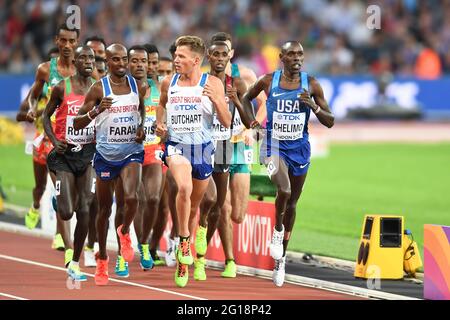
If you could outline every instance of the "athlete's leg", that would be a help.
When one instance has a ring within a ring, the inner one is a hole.
[[[250,174],[246,173],[235,173],[230,180],[231,201],[231,205],[232,209],[231,218],[235,223],[239,224],[243,222],[247,210],[250,188]]]
[[[75,206],[77,198],[77,190],[75,182],[75,178],[74,174],[64,171],[57,171],[56,174],[55,186],[58,211],[58,213],[62,219],[62,220],[67,221],[71,219],[75,210]]]
[[[291,187],[291,196],[287,202],[286,213],[284,217],[283,223],[285,227],[285,231],[283,243],[283,256],[285,256],[287,247],[295,221],[296,215],[296,207],[302,191],[304,183],[306,179],[307,173],[303,174],[305,175],[296,176],[289,174],[290,181]]]
[[[167,187],[166,184],[166,174],[163,170],[162,179],[161,198],[159,203],[158,214],[154,223],[152,235],[150,241],[150,252],[155,255],[159,242],[163,235],[167,222],[169,213],[169,209],[168,198],[167,194],[165,191]]]
[[[137,194],[139,183],[137,182],[141,181],[142,167],[140,163],[135,162],[131,162],[124,167],[121,172],[120,175],[123,185],[125,209],[123,221],[123,225],[121,230],[122,234],[126,234],[129,232],[129,228],[135,217],[138,205],[138,198]]]
[[[209,183],[208,183],[206,191],[200,203],[200,210],[199,225],[205,228],[208,227],[208,216],[210,211],[216,203],[218,195],[216,190],[216,186],[213,179],[209,179]]]
[[[144,189],[144,184],[141,180],[139,183],[138,194],[138,209],[136,213],[136,215],[133,222],[134,228],[136,234],[136,238],[138,243],[141,243],[140,240],[142,236],[143,219],[145,212],[146,195]],[[121,224],[122,224],[123,219],[123,215],[116,227],[116,228]]]
[[[94,248],[94,245],[97,240],[96,230],[95,226],[95,222],[97,214],[98,208],[98,203],[95,194],[93,194],[93,198],[89,209],[89,224],[88,239],[87,246],[92,249]]]
[[[72,260],[78,262],[85,242],[89,226],[89,208],[91,204],[93,197],[92,188],[92,184],[93,178],[95,174],[93,169],[89,166],[86,170],[84,174],[76,179],[76,186],[78,197],[77,205],[76,210],[77,221],[74,234],[74,255]]]
[[[58,213],[59,209],[56,213],[56,234],[60,233],[63,240],[65,248],[65,250],[72,249],[73,249],[73,244],[71,240],[70,229],[70,220],[63,220],[59,214]],[[49,170],[49,174],[54,186],[56,181],[56,176],[54,172],[50,171]]]
[[[266,165],[268,166],[268,170],[272,170],[274,171],[270,178],[275,185],[277,189],[277,193],[275,201],[276,215],[275,228],[278,232],[283,230],[283,226],[282,226],[287,203],[287,202],[291,195],[291,188],[288,169],[287,165],[283,159],[277,156],[272,155],[271,157],[266,160]],[[269,168],[273,165],[273,169]]]
[[[99,243],[99,258],[102,260],[106,260],[108,257],[106,247],[108,228],[108,220],[111,214],[111,208],[113,201],[113,197],[115,182],[114,180],[107,180],[103,181],[97,175],[96,186],[96,194],[99,208],[96,221],[97,238]]]
[[[141,244],[147,244],[149,240],[150,233],[155,223],[156,218],[158,215],[159,204],[161,196],[161,190],[163,180],[162,175],[162,167],[160,163],[152,164],[143,167],[143,177],[144,189],[146,201],[143,206],[143,217],[142,232],[141,236],[139,240]]]
[[[165,191],[167,195],[168,201],[172,222],[172,228],[170,236],[171,240],[179,236],[179,224],[177,211],[176,204],[176,197],[178,192],[178,188],[176,182],[173,177],[171,170],[169,168],[166,175],[166,184],[167,186]]]
[[[221,209],[218,224],[218,229],[224,251],[225,259],[228,260],[234,259],[232,242],[233,242],[232,234],[233,232],[233,227],[231,217],[232,208],[231,205],[231,192],[228,188],[228,192],[226,194],[226,198],[224,204]]]
[[[212,175],[216,186],[217,194],[217,200],[214,206],[209,213],[208,217],[208,221],[207,242],[209,242],[213,235],[217,227],[218,222],[221,210],[225,202],[226,197],[228,188],[228,184],[229,172],[224,173],[213,173]]]
[[[121,177],[119,176],[117,179],[114,190],[116,205],[116,211],[114,223],[115,223],[115,231],[122,223],[123,225],[125,206],[123,184]],[[117,252],[119,256],[121,247],[119,237],[116,232],[116,237],[118,245],[118,250]]]
[[[45,191],[46,186],[47,182],[47,174],[48,172],[47,167],[45,164],[41,164],[35,161],[33,161],[33,166],[35,182],[35,186],[32,193],[33,195],[33,206],[36,210],[40,208],[40,201]]]
[[[191,174],[192,168],[190,162],[182,156],[178,155],[175,155],[167,158],[171,173],[176,183],[177,189],[178,190],[176,198],[176,208],[179,225],[179,236],[186,238],[190,237],[189,228],[189,221],[191,205],[191,196],[193,188],[193,182],[191,178]]]

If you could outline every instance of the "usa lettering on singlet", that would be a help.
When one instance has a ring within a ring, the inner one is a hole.
[[[97,150],[106,160],[113,161],[120,161],[132,154],[137,153],[143,150],[143,145],[135,142],[137,128],[140,121],[139,104],[139,97],[136,80],[132,77],[127,75],[127,80],[130,87],[130,93],[121,95],[117,95],[113,93],[110,84],[109,75],[101,79],[104,95],[112,98],[113,102],[110,108],[98,115],[95,120],[97,146]]]
[[[273,76],[271,91],[267,101],[268,117],[268,127],[270,136],[274,139],[282,141],[295,141],[303,138],[307,138],[307,128],[306,124],[309,118],[310,113],[310,109],[299,100],[300,95],[304,90],[308,90],[308,85],[307,74],[302,71],[300,75],[301,79],[301,85],[299,88],[291,90],[280,88],[279,85],[281,70],[277,70]]]
[[[167,114],[167,123],[169,134],[169,140],[177,143],[188,144],[202,144],[211,141],[212,137],[213,116],[214,110],[212,103],[208,97],[203,95],[203,89],[209,74],[203,73],[197,86],[188,86],[186,87],[178,85],[179,74],[175,74],[172,78],[168,93],[168,101],[166,106]]]
[[[69,77],[64,80],[65,86],[65,90],[63,102],[56,110],[56,120],[55,131],[56,137],[60,140],[66,140],[69,144],[82,145],[92,143],[95,141],[95,130],[94,121],[84,128],[76,131],[73,126],[73,120],[77,115],[79,110],[83,104],[85,99],[85,95],[75,94],[72,89],[71,77]],[[91,82],[94,84],[95,80],[91,78]]]

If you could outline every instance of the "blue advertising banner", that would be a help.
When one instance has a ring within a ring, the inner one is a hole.
[[[415,78],[408,78],[396,77],[393,81],[387,88],[387,95],[400,106],[404,108],[412,108],[416,106],[420,106],[426,118],[445,118],[450,119],[450,77],[444,77],[438,80],[419,80]],[[374,105],[378,91],[376,82],[374,78],[369,76],[319,76],[317,77],[323,88],[325,96],[335,115],[339,120],[346,117],[348,109],[358,107],[369,107]],[[20,75],[0,74],[0,86],[2,94],[0,101],[0,113],[6,114],[11,114],[17,111],[21,101],[25,98],[34,79],[34,75]]]

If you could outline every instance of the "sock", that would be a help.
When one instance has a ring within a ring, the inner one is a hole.
[[[189,241],[190,236],[184,237],[180,236],[179,238],[180,240],[178,241],[182,242],[185,241]]]
[[[236,260],[232,259],[226,259],[225,262],[226,266],[229,262],[233,262]]]

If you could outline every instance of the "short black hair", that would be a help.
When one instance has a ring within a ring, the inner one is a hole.
[[[172,62],[174,61],[170,58],[166,56],[162,56],[164,57],[160,57],[160,61],[163,61]]]
[[[77,28],[71,28],[65,23],[61,24],[60,24],[57,29],[56,34],[58,37],[60,30],[64,30],[76,32],[77,36],[78,39],[80,32],[81,31]]]
[[[106,64],[106,60],[103,58],[99,56],[95,56],[95,62],[105,62]]]
[[[86,45],[80,45],[82,46],[78,46],[74,51],[74,57],[77,58],[81,52],[82,51],[86,50],[94,52],[93,49]]]
[[[159,51],[156,45],[149,43],[144,44],[143,46],[147,52],[149,54],[153,53],[157,53],[159,57]]]
[[[86,46],[89,41],[94,41],[101,42],[104,46],[106,50],[106,48],[107,46],[105,41],[102,37],[95,35],[94,36],[88,37],[84,42],[84,43]]]
[[[174,44],[173,42],[169,48],[169,53],[170,53],[172,57],[174,57],[176,50],[176,46],[175,41]]]
[[[138,51],[144,51],[146,54],[148,59],[148,52],[145,47],[146,46],[140,45],[135,45],[131,46],[128,50],[128,56],[130,56],[130,52],[133,50]]]
[[[232,44],[232,37],[229,33],[223,32],[216,32],[211,38],[211,42],[222,41],[220,42],[230,41]]]

